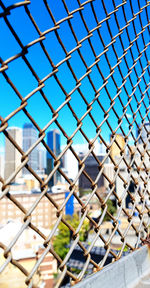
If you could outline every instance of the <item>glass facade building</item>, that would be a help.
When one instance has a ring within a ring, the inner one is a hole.
[[[54,129],[54,130],[48,132],[47,135],[47,144],[52,152],[54,153],[56,157],[60,154],[60,134],[58,130]],[[54,159],[48,151],[47,152],[47,175],[49,175],[54,167]],[[49,186],[50,187],[57,184],[56,183],[59,181],[60,176],[58,171],[57,171],[50,180],[48,184]]]

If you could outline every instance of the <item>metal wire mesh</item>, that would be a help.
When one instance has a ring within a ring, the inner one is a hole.
[[[122,256],[125,247],[132,252],[142,241],[142,237],[148,235],[150,209],[148,205],[148,200],[150,195],[149,184],[149,102],[149,80],[150,76],[149,63],[149,37],[150,33],[149,24],[149,1],[89,0],[84,2],[80,0],[67,1],[63,0],[50,2],[46,0],[36,2],[26,0],[17,3],[0,1],[1,41],[1,47],[11,47],[2,53],[0,60],[1,83],[1,105],[5,105],[6,110],[1,117],[0,134],[5,136],[19,152],[21,159],[20,163],[7,178],[0,177],[2,185],[0,199],[7,197],[24,214],[22,226],[9,245],[0,243],[4,253],[5,260],[0,269],[1,273],[10,262],[25,275],[25,284],[34,288],[33,277],[49,251],[57,261],[60,277],[55,287],[61,286],[64,276],[68,275],[72,284],[82,280],[86,273],[88,265],[92,265],[92,272],[100,270],[104,265],[110,253],[114,262]],[[26,228],[32,229],[42,237],[43,251],[30,272],[17,261],[13,257],[12,250],[21,235]],[[13,178],[25,167],[40,184],[41,192],[36,200],[28,210],[9,191]],[[38,132],[38,140],[26,151],[15,141],[7,128],[11,127],[11,121],[15,118],[18,123],[22,113],[32,123]],[[57,220],[47,237],[32,221],[32,214],[40,202],[45,196],[56,209]],[[54,166],[47,178],[43,180],[39,175],[29,164],[29,156],[40,142],[54,159]],[[64,259],[60,258],[53,246],[53,238],[60,223],[64,223],[72,233],[72,239],[70,248]],[[60,174],[69,185],[69,195],[60,205],[48,192],[48,183],[56,173]],[[57,127],[63,137],[65,145],[59,155],[50,149],[46,141],[46,135],[50,128]],[[68,222],[64,212],[67,203],[72,195],[78,204],[81,217],[77,230]],[[78,162],[78,172],[72,181],[62,168],[62,159],[69,149]],[[85,262],[79,274],[69,269],[67,264],[76,246],[80,247],[83,252]],[[86,218],[93,229],[92,240],[88,247],[80,240],[79,233]],[[81,177],[85,177],[90,185],[90,192],[85,201],[80,197],[76,189],[77,184]],[[99,263],[93,260],[91,252],[98,238],[102,241],[105,249],[105,254]],[[90,203],[95,195],[101,210],[101,214],[96,223],[90,212]],[[88,151],[82,156],[77,153],[74,146],[78,138],[82,138],[88,145]],[[97,174],[94,180],[86,169],[86,161],[91,157],[97,164]],[[94,151],[97,140],[105,147],[106,153],[101,160]],[[103,223],[106,215],[110,218],[111,231],[107,238],[104,237]],[[98,182],[102,176],[105,180],[108,190],[104,197],[98,188]],[[117,207],[116,214],[111,213],[108,208],[108,201],[112,196],[116,199]],[[117,251],[112,249],[112,241],[117,232],[122,247]],[[113,176],[108,175],[105,165],[106,161],[110,163],[113,168]],[[19,99],[17,107],[13,106],[8,94]],[[130,232],[137,238],[133,245],[128,236]],[[131,205],[130,209],[124,204],[128,195]],[[126,218],[126,226],[123,230],[120,220]],[[41,124],[37,117],[38,112],[45,121]],[[130,190],[131,181],[134,185],[134,194]],[[5,84],[9,89],[7,94],[3,91]],[[47,61],[47,66],[42,67],[42,61]],[[120,151],[116,155],[112,154],[114,150]],[[36,50],[36,60],[32,58]],[[122,145],[117,135],[121,135]],[[20,14],[19,22],[15,21]],[[35,105],[38,98],[40,104]],[[110,142],[107,135],[111,135]],[[2,102],[5,97],[6,103]],[[34,105],[30,106],[32,100]],[[18,77],[21,83],[17,82]],[[25,75],[30,72],[30,76]],[[21,89],[25,86],[26,90]]]

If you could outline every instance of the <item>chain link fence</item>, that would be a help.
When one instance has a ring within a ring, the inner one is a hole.
[[[58,273],[55,283],[55,287],[64,286],[64,279],[68,278],[71,286],[86,277],[88,269],[93,273],[102,269],[110,257],[112,262],[117,260],[123,255],[125,250],[132,251],[140,245],[149,232],[149,222],[150,208],[149,203],[150,191],[149,187],[150,181],[149,177],[150,144],[149,93],[150,77],[149,60],[150,54],[149,1],[139,0],[135,1],[129,0],[125,1],[117,0],[106,1],[102,0],[44,1],[25,0],[20,2],[6,1],[0,1],[1,45],[0,71],[1,95],[0,137],[5,137],[5,144],[10,142],[20,156],[19,161],[9,176],[0,176],[1,188],[0,200],[7,199],[23,214],[22,224],[18,232],[14,234],[9,244],[0,241],[0,246],[4,256],[0,271],[2,275],[10,263],[25,276],[24,283],[29,287],[39,287],[34,278],[48,253],[57,261]],[[32,269],[27,269],[18,259],[13,256],[13,249],[21,235],[28,229],[40,236],[42,249],[36,258]],[[23,202],[18,200],[15,194],[10,193],[10,189],[14,180],[24,168],[39,183],[40,191],[30,208],[26,208]],[[33,213],[44,198],[55,208],[55,224],[49,228],[48,235],[33,222]],[[38,139],[25,150],[11,133],[11,127],[15,125],[19,126],[22,121],[32,124],[38,133]],[[44,179],[30,163],[30,156],[40,143],[53,163]],[[53,193],[49,193],[50,182],[57,176],[68,184],[68,195],[60,202],[53,198]],[[70,231],[70,243],[66,249],[66,253],[62,258],[57,251],[55,240],[58,235],[58,227],[63,223],[64,230]],[[62,149],[58,152],[51,148],[46,138],[47,134],[51,129],[58,129],[62,142]],[[70,178],[63,166],[64,157],[69,152],[79,165],[74,179]],[[74,213],[79,215],[79,221],[76,228],[73,224],[73,220],[65,215],[65,209],[72,197],[77,208]],[[68,265],[75,250],[77,256],[80,250],[83,258],[82,263],[78,260],[77,270]],[[98,261],[92,256],[98,240],[105,252]],[[80,143],[87,147],[82,154],[77,152],[76,146]],[[81,233],[84,229],[86,222],[88,226],[86,232],[89,236],[81,238]],[[99,216],[93,216],[94,209],[100,212]],[[93,198],[98,208],[92,206]],[[115,250],[116,245],[115,240],[119,244],[119,248]],[[99,152],[95,149],[99,145]],[[11,151],[7,158],[11,158]],[[88,186],[88,193],[85,191]]]

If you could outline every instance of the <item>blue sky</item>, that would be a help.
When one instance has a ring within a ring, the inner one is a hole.
[[[24,99],[30,92],[38,87],[38,83],[21,57],[9,63],[6,73]],[[34,40],[40,38],[35,28],[26,13],[24,7],[19,7],[12,10],[8,19],[24,46]],[[39,125],[42,130],[52,118],[51,111],[39,92],[36,92],[28,101],[27,110]],[[0,114],[4,119],[21,104],[21,100],[6,81],[1,72],[0,75],[0,99],[1,101]],[[42,50],[40,43],[37,43],[29,48],[26,57],[34,69],[39,78],[42,79],[47,75],[52,72],[52,67]],[[7,26],[3,18],[0,18],[0,38],[2,42],[0,46],[0,56],[4,62],[9,58],[21,52],[21,48]],[[41,32],[43,32],[54,26],[51,18],[42,0],[31,0],[31,4],[28,7],[36,22]],[[55,110],[65,101],[65,96],[53,76],[44,82],[46,86],[42,89],[47,98]],[[65,54],[53,31],[47,34],[43,43],[55,65],[65,58]],[[58,120],[60,124],[70,137],[77,127],[77,123],[67,105],[60,110]],[[76,82],[65,61],[59,68],[57,75],[67,93],[69,93],[76,87]],[[76,46],[76,42],[69,27],[67,21],[63,21],[57,31],[67,51],[71,51]],[[76,90],[71,97],[70,104],[73,108],[78,118],[81,118],[87,110],[87,106],[81,97],[80,93]],[[79,56],[78,52],[76,51],[71,54],[69,62],[76,75],[79,80],[86,72],[86,68]],[[79,12],[73,14],[74,18],[70,19],[73,28],[79,41],[85,37],[87,33]],[[67,14],[61,0],[53,1],[47,1],[57,22],[68,15]],[[88,39],[82,42],[80,50],[89,68],[95,62],[95,57],[89,44]],[[80,89],[89,104],[95,98],[95,92],[86,76],[81,82]],[[97,25],[89,2],[82,11],[85,20],[90,31]],[[89,139],[95,138],[96,133],[96,129],[88,114],[83,121],[82,129],[87,135]],[[23,111],[20,111],[8,121],[9,126],[17,126],[22,127],[24,123],[29,121]],[[90,75],[91,79],[97,91],[102,86],[103,80],[95,64]],[[91,113],[98,125],[104,120],[104,114],[97,101],[95,101]],[[96,54],[98,55],[103,51],[103,47],[96,29],[90,39]],[[106,17],[106,15],[101,1],[95,0],[93,4],[99,22]],[[110,101],[104,87],[100,92],[99,100],[105,109],[109,109]],[[111,39],[106,23],[104,22],[99,30],[106,45],[110,43]],[[109,67],[103,54],[98,64],[105,78],[110,74]],[[107,54],[111,67],[118,63],[113,50],[110,46]],[[113,14],[108,21],[114,37],[118,33],[118,29]],[[107,88],[112,98],[114,98],[117,92],[112,79],[108,80]],[[102,136],[108,142],[111,133],[106,122],[102,126]],[[117,119],[113,111],[110,111],[108,120],[114,130],[118,124]],[[77,0],[66,0],[69,11],[76,10],[79,6]],[[124,113],[119,99],[116,99],[114,107],[120,117]],[[117,13],[121,29],[125,24],[122,8],[120,7]],[[122,85],[122,79],[116,66],[113,74],[118,86]],[[119,58],[123,52],[118,36],[114,45]],[[78,131],[73,139],[75,144],[87,142]],[[129,47],[129,42],[125,29],[121,37],[125,48]],[[125,6],[125,10],[128,21],[132,16],[129,1]],[[125,78],[128,71],[124,59],[123,58],[120,68]],[[120,96],[123,103],[126,105],[128,98],[123,87]],[[112,1],[105,1],[108,14],[114,9]],[[132,93],[132,87],[128,77],[125,85],[129,95]],[[128,30],[132,41],[135,37],[132,23],[130,23]],[[139,17],[136,17],[135,24],[137,34],[141,31]],[[129,67],[133,65],[130,51],[128,50],[126,57]],[[141,15],[143,27],[147,24],[146,14],[144,9]],[[149,43],[149,38],[148,29],[146,28],[143,34],[145,43]],[[134,58],[137,58],[139,54],[135,42],[132,48]],[[144,47],[141,35],[137,41],[140,52]],[[131,77],[134,86],[137,82],[136,74],[132,70]],[[133,111],[136,111],[137,105],[133,95],[131,103]],[[135,67],[139,77],[141,74],[141,67],[139,61]],[[126,119],[124,119],[122,126],[127,133],[129,129]],[[142,99],[138,85],[135,94],[138,100]],[[127,112],[129,121],[132,121],[132,112],[129,106]],[[134,5],[134,13],[138,12],[138,1],[132,1]],[[13,0],[2,1],[6,7],[14,3]],[[144,54],[140,59],[144,68],[147,64]],[[145,83],[141,79],[140,86],[143,93],[145,89]],[[146,82],[149,83],[149,75],[146,69],[145,76]],[[145,115],[145,108],[142,103],[140,110],[143,115]],[[141,123],[141,117],[138,111],[137,116],[137,123]],[[0,148],[4,145],[3,138],[0,134]],[[47,130],[57,128],[57,125],[53,123]],[[61,139],[62,145],[66,144],[66,139],[62,135]],[[145,97],[145,103],[147,107],[149,106],[148,97]],[[148,48],[146,52],[148,59],[150,59],[150,51]],[[123,2],[120,0],[115,1],[116,6]],[[145,5],[145,1],[141,0],[141,7]],[[0,13],[4,11],[0,8]],[[118,129],[118,133],[122,132]]]

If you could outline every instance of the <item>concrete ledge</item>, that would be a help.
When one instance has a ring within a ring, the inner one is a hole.
[[[114,263],[110,264],[103,268],[103,270],[96,273],[88,277],[74,286],[76,288],[96,288],[100,287],[105,288],[111,287],[112,288],[125,288],[142,287],[144,286],[139,286],[139,284],[143,278],[143,277],[149,273],[150,273],[150,257],[148,253],[148,248],[146,245],[119,260]]]

